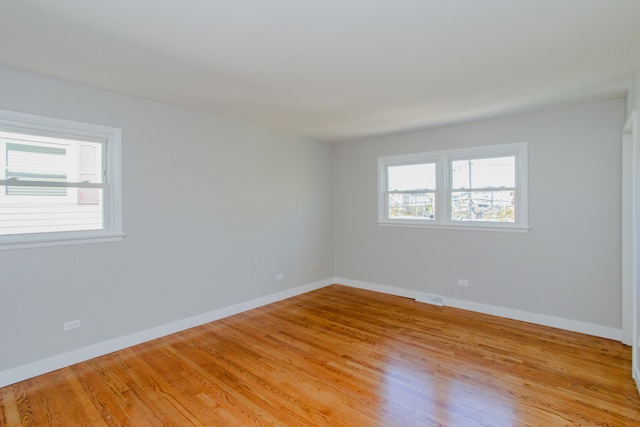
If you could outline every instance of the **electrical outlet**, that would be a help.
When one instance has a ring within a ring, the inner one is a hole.
[[[69,321],[64,323],[63,326],[63,330],[66,331],[67,331],[81,327],[80,326],[80,319],[76,319],[76,320]]]
[[[469,285],[469,281],[465,279],[459,279],[458,281],[458,285],[464,287],[468,287]]]
[[[276,274],[276,280],[282,280],[284,276],[283,273],[280,273]]]
[[[314,267],[309,267],[308,270],[309,273],[317,272],[321,269],[320,268],[319,266],[312,266]]]

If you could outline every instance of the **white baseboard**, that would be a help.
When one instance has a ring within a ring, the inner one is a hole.
[[[639,394],[640,394],[640,370],[639,372],[636,366],[633,366],[632,371],[632,376],[634,380]]]
[[[0,372],[0,388],[5,386],[116,351],[204,324],[314,290],[336,283],[347,286],[415,299],[417,291],[366,282],[334,277],[212,311],[153,328],[99,343]],[[619,341],[623,338],[621,330],[562,318],[455,299],[444,297],[444,305],[463,309],[572,331]],[[638,372],[636,372],[636,383],[640,391],[640,386]]]
[[[604,326],[541,314],[462,300],[452,298],[444,297],[444,306],[457,308],[532,323],[571,331],[618,341],[622,341],[622,333],[621,329],[612,328]],[[359,281],[336,277],[334,281],[343,285],[415,299],[418,292],[413,290]]]
[[[334,283],[332,278],[320,281],[262,297],[184,319],[99,343],[7,370],[0,372],[0,387],[2,387],[81,362],[88,360],[155,339],[233,315],[318,289]]]

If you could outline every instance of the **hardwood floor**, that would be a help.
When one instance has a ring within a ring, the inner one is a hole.
[[[617,342],[451,308],[430,306],[407,299],[335,285],[85,362],[0,389],[0,426],[239,426],[262,425],[297,426],[549,426],[579,425],[640,426],[640,397],[630,376],[630,349]]]

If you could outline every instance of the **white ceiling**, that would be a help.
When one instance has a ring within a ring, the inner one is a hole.
[[[0,0],[0,65],[139,97],[221,115],[312,138],[332,141],[529,110],[562,103],[625,96],[640,60],[640,0],[108,0]]]

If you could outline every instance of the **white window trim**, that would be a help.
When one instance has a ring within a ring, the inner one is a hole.
[[[528,148],[526,142],[514,143],[431,152],[378,157],[378,225],[383,226],[428,228],[465,230],[528,232],[528,160],[527,156]],[[511,223],[493,222],[469,222],[451,221],[450,216],[450,205],[449,200],[451,192],[450,161],[474,158],[509,156],[515,155],[516,161],[516,177],[515,221]],[[388,219],[388,213],[386,196],[386,168],[390,166],[432,162],[436,162],[436,215],[434,220]]]
[[[105,205],[104,212],[104,228],[100,230],[74,231],[8,235],[0,237],[0,250],[20,249],[29,248],[107,242],[120,241],[125,235],[123,231],[122,208],[122,131],[118,128],[47,117],[9,111],[0,110],[0,128],[10,132],[33,134],[43,136],[84,139],[88,141],[106,141],[105,155],[106,173],[105,180],[108,184],[104,192]]]

